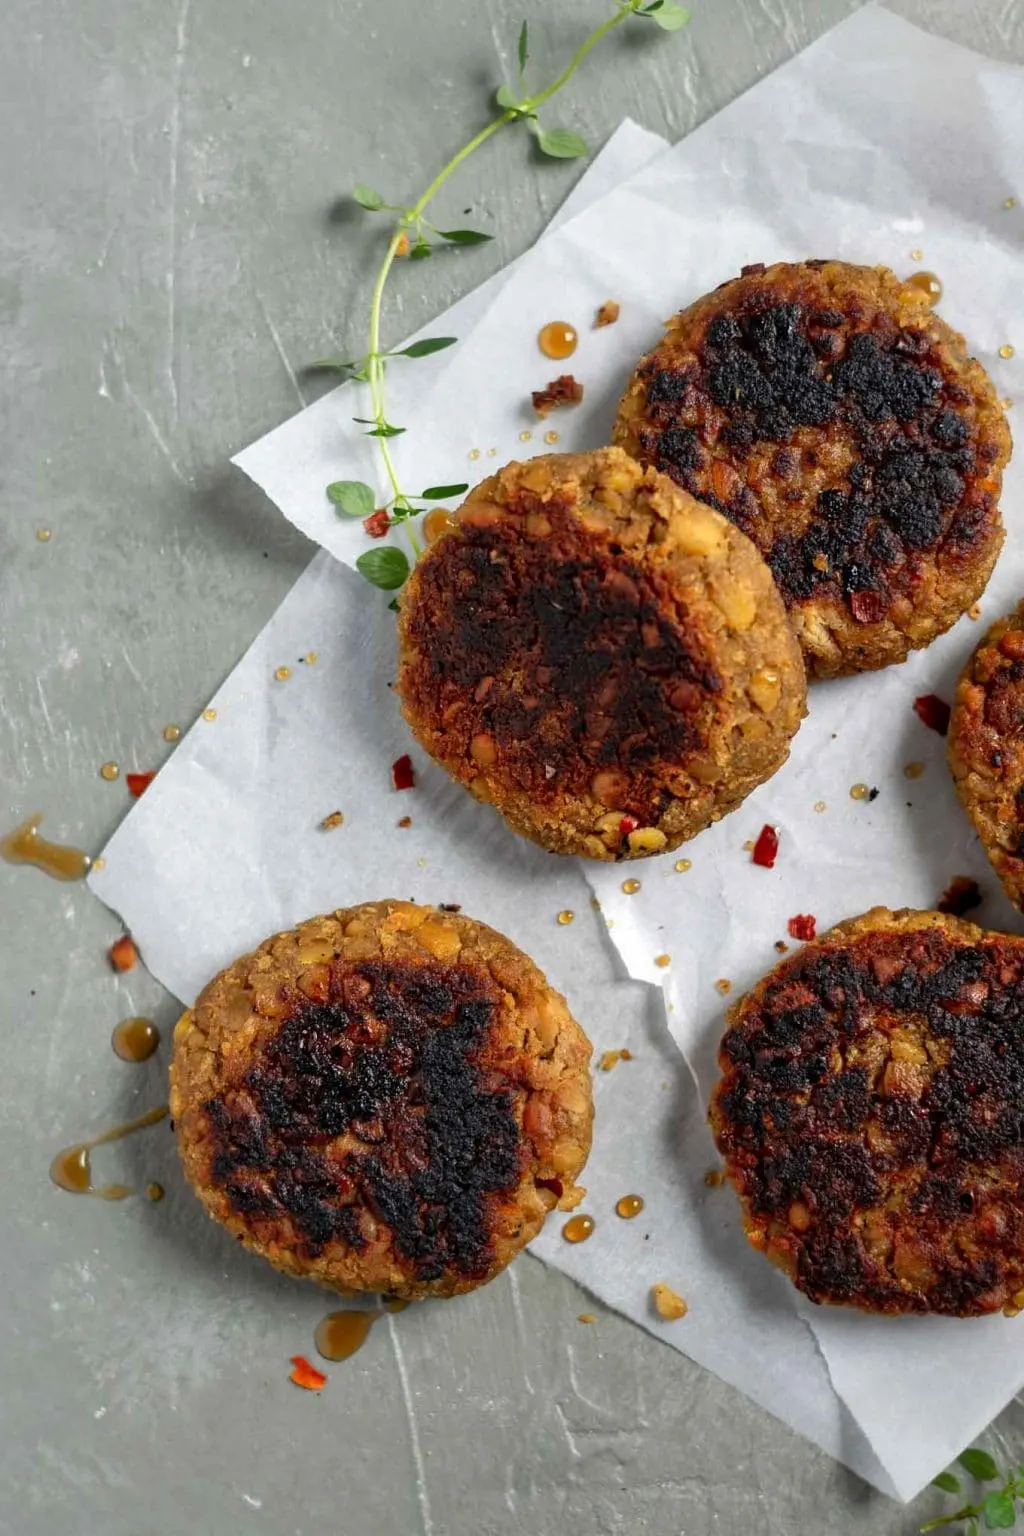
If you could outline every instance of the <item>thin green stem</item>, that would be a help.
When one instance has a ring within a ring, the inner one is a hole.
[[[383,298],[387,282],[400,248],[410,229],[419,234],[422,228],[424,210],[463,162],[507,124],[521,118],[528,118],[565,86],[595,46],[616,27],[639,10],[643,0],[616,0],[617,10],[582,42],[561,72],[548,86],[498,115],[480,130],[447,162],[412,206],[402,211],[401,219],[393,231],[376,277],[371,297],[367,370],[373,419],[378,433],[382,434],[387,424],[385,404],[385,359],[381,349],[381,319]],[[408,499],[403,492],[386,436],[378,435],[379,448],[395,506],[409,511]],[[416,541],[410,530],[410,538],[417,553]]]

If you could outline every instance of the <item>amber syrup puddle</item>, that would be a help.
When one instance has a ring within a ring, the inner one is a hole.
[[[120,1184],[96,1186],[92,1183],[91,1151],[97,1147],[111,1143],[163,1120],[169,1113],[168,1105],[162,1105],[135,1119],[116,1126],[92,1140],[75,1144],[59,1152],[50,1165],[50,1178],[58,1187],[74,1194],[89,1195],[108,1200],[122,1200],[132,1192],[127,1186]]]
[[[121,1060],[134,1064],[140,1064],[151,1058],[158,1048],[160,1040],[159,1032],[153,1021],[145,1017],[134,1016],[124,1019],[115,1028],[112,1034],[111,1041],[114,1052]]]
[[[91,862],[89,856],[81,849],[51,842],[41,836],[38,829],[44,814],[38,812],[0,840],[0,855],[7,863],[32,865],[57,880],[68,881],[79,880],[86,875]]]

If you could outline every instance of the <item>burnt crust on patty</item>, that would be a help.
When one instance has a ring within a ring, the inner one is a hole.
[[[972,821],[985,850],[1011,901],[1024,911],[1024,602],[991,626],[972,655],[958,682],[948,730],[948,760],[959,798]]]
[[[806,704],[802,660],[769,572],[753,546],[722,517],[615,448],[578,455],[551,455],[509,465],[474,489],[456,519],[419,561],[401,598],[399,687],[405,716],[418,740],[458,781],[499,810],[514,829],[553,851],[604,859],[639,857],[676,846],[731,809],[783,762]]]
[[[587,1038],[533,963],[507,939],[472,919],[407,903],[382,901],[329,914],[274,937],[215,977],[176,1028],[170,1106],[187,1178],[213,1217],[278,1268],[342,1290],[384,1291],[407,1297],[457,1294],[490,1280],[539,1230],[549,1209],[580,1198],[573,1184],[589,1151],[592,1111]]]
[[[955,332],[932,311],[927,295],[887,270],[827,260],[751,267],[675,316],[660,344],[640,362],[621,403],[613,440],[722,512],[754,540],[772,568],[801,641],[810,677],[825,677],[897,663],[947,629],[983,592],[1004,538],[997,502],[1012,443],[992,382]]]
[[[719,1054],[722,1076],[712,1099],[710,1119],[731,1180],[740,1196],[748,1239],[781,1266],[812,1300],[882,1313],[933,1312],[961,1316],[1020,1311],[1024,1298],[1024,939],[984,931],[942,913],[877,910],[841,924],[770,973],[733,1008]]]

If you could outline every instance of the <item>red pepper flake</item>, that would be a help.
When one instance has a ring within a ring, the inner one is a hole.
[[[298,1386],[306,1390],[321,1391],[326,1384],[328,1379],[326,1375],[318,1370],[304,1357],[300,1355],[291,1357],[291,1362],[294,1368],[290,1374],[290,1380]]]
[[[956,875],[950,883],[937,904],[938,911],[945,914],[960,916],[980,906],[983,898],[978,882],[970,877]]]
[[[371,538],[379,538],[385,536],[390,526],[390,519],[386,508],[380,508],[375,511],[363,521],[364,530]]]
[[[810,914],[798,914],[789,919],[787,925],[787,931],[792,938],[801,941],[810,941],[816,937],[816,918]]]
[[[135,966],[137,959],[137,949],[132,938],[126,934],[116,941],[109,950],[109,959],[114,970],[120,973],[128,972]]]
[[[777,829],[765,823],[754,845],[752,852],[752,860],[755,864],[769,869],[774,867],[779,845],[779,835]]]
[[[404,754],[394,762],[391,769],[394,789],[398,791],[410,789],[415,786],[415,774],[411,758],[408,754]]]
[[[917,697],[913,705],[914,710],[923,724],[943,736],[947,736],[951,712],[950,705],[934,694]]]
[[[619,825],[619,831],[621,835],[627,836],[638,828],[640,824],[638,819],[629,815],[624,815],[621,819]]]
[[[137,798],[143,794],[156,776],[156,770],[140,773],[126,773],[125,781],[130,794]]]

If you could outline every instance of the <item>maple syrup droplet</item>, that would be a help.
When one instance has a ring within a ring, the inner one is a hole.
[[[51,842],[40,836],[38,829],[43,817],[39,812],[0,840],[0,856],[8,863],[33,865],[55,879],[66,881],[78,880],[84,877],[90,866],[89,856],[81,849]]]
[[[585,1241],[592,1235],[595,1225],[593,1217],[585,1214],[580,1214],[569,1219],[562,1228],[562,1235],[564,1240],[573,1244]]]
[[[217,717],[217,712],[215,708],[209,707],[202,712],[202,719],[207,722],[213,722]]]
[[[156,1182],[152,1182],[146,1186],[146,1198],[155,1204],[164,1198],[165,1192],[164,1187],[160,1184]]]
[[[557,914],[557,921],[559,925],[566,926],[572,923],[575,917],[575,913],[568,909],[564,909]]]
[[[136,1016],[127,1018],[119,1023],[113,1031],[111,1041],[114,1052],[121,1059],[129,1063],[140,1064],[148,1060],[158,1048],[160,1037],[158,1029],[150,1019]]]
[[[641,882],[634,878],[630,878],[622,882],[621,889],[623,893],[629,895],[636,894],[641,888]]]
[[[51,530],[44,527],[39,527],[36,532],[36,537],[38,541],[44,543],[49,542],[52,536]]]
[[[167,724],[163,730],[163,738],[166,742],[173,743],[179,740],[181,735],[181,728],[176,724]]]
[[[326,1315],[317,1326],[314,1336],[315,1347],[322,1357],[331,1361],[340,1361],[348,1358],[357,1352],[365,1342],[374,1323],[379,1314],[369,1311],[354,1310],[333,1312]]]
[[[692,867],[692,862],[688,859],[682,858],[677,860],[674,866],[675,870],[680,873],[689,871]]]
[[[942,296],[943,286],[937,275],[929,271],[919,271],[906,280],[906,285],[923,293],[932,305],[936,304]]]
[[[288,680],[292,675],[291,668],[283,664],[275,670],[274,675],[275,679],[282,682]]]
[[[553,321],[544,325],[538,334],[538,345],[542,353],[548,358],[560,360],[570,357],[576,350],[578,339],[576,329],[566,321]]]
[[[555,430],[549,430],[544,433],[544,442],[549,445],[553,445],[559,441],[559,433]]]
[[[107,782],[114,782],[120,777],[120,767],[116,762],[110,761],[102,764],[99,770],[100,777]]]
[[[435,508],[426,514],[423,524],[424,534],[429,543],[433,543],[447,530],[456,526],[456,521],[445,508]]]
[[[395,1314],[402,1312],[408,1308],[412,1303],[407,1299],[398,1297],[393,1297],[386,1301],[384,1305],[385,1312]]]
[[[998,352],[999,357],[1003,359],[1011,359],[1015,354],[1015,349],[1013,345],[1009,343],[1005,343],[999,347]]]
[[[641,1196],[633,1194],[628,1194],[619,1199],[615,1207],[616,1212],[622,1219],[631,1219],[637,1216],[644,1208],[645,1202]]]
[[[122,1200],[132,1193],[127,1186],[120,1184],[93,1186],[90,1153],[97,1147],[111,1143],[163,1120],[169,1113],[168,1105],[161,1105],[132,1120],[122,1123],[93,1139],[72,1145],[58,1153],[50,1164],[50,1179],[59,1187],[71,1193],[93,1196],[109,1200]]]
[[[865,783],[859,782],[851,786],[849,793],[851,798],[855,800],[861,801],[868,800],[870,793],[869,786]]]

